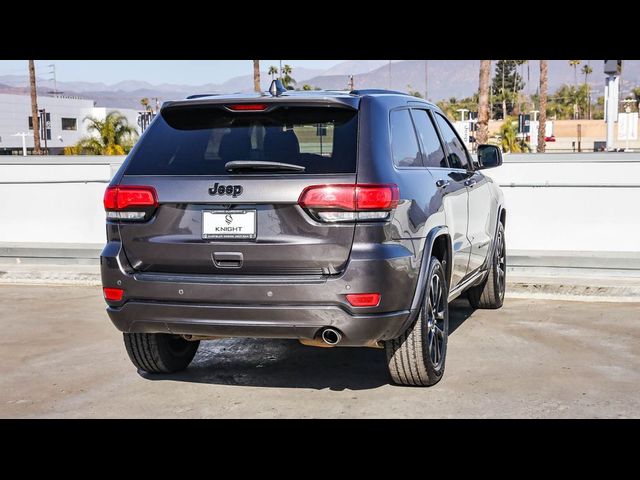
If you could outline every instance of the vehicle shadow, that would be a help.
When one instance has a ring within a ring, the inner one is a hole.
[[[187,370],[176,374],[164,375],[140,373],[144,378],[155,381],[173,381],[224,385],[264,387],[328,389],[337,391],[373,389],[390,383],[386,365],[386,357],[384,349],[362,348],[322,348],[305,346],[294,340],[255,339],[247,338],[232,338],[202,342],[195,358]],[[450,305],[450,334],[455,332],[472,314],[473,310],[466,301],[456,301]]]

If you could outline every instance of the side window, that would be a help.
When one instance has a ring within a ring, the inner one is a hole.
[[[390,115],[391,145],[392,155],[394,164],[399,167],[422,167],[422,163],[418,143],[410,114],[408,109],[392,111]]]
[[[449,164],[451,168],[470,169],[470,162],[464,145],[457,134],[445,119],[439,114],[435,113],[436,120],[444,141],[447,144],[449,152]]]
[[[447,168],[444,152],[435,128],[426,110],[414,109],[412,112],[417,131],[422,143],[423,153],[423,162],[425,167],[438,167]]]

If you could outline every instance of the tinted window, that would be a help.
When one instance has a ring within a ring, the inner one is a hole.
[[[424,158],[423,162],[426,167],[441,167],[446,168],[447,166],[443,149],[439,139],[437,135],[436,130],[426,110],[416,110],[412,110],[412,113],[416,128],[422,144]]]
[[[69,130],[76,131],[77,129],[77,119],[75,118],[62,118],[61,120],[61,124],[62,130]]]
[[[357,115],[355,111],[335,108],[279,107],[270,112],[248,113],[235,113],[218,106],[168,107],[154,119],[137,147],[126,171],[130,175],[218,175],[229,174],[225,168],[225,163],[236,160],[274,161],[305,166],[305,173],[313,174],[336,173],[354,173],[356,165]]]
[[[469,161],[466,150],[462,142],[456,133],[446,120],[440,115],[436,113],[435,116],[437,122],[444,141],[447,144],[449,152],[449,166],[452,168],[469,169]]]
[[[418,144],[410,114],[408,109],[392,111],[390,117],[391,141],[392,156],[394,164],[399,167],[413,167],[422,166]]]

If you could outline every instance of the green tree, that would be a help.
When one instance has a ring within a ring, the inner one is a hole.
[[[577,67],[580,65],[581,61],[582,60],[569,60],[569,64],[574,70],[574,85],[577,86]]]
[[[465,109],[474,113],[478,112],[479,97],[477,93],[472,96],[460,100],[455,97],[452,97],[447,100],[437,102],[437,104],[449,119],[452,121],[460,120],[460,114],[459,109]]]
[[[563,119],[584,118],[588,110],[589,102],[589,87],[586,83],[577,87],[568,84],[564,84],[550,97],[547,112],[557,119]]]
[[[587,87],[588,100],[587,111],[587,118],[591,120],[591,93],[590,86],[588,83],[588,77],[592,72],[593,74],[593,69],[587,64],[588,65],[584,65],[581,71],[584,76],[584,83]]]
[[[503,123],[500,128],[501,146],[503,151],[513,153],[529,152],[531,150],[524,140],[525,139],[518,138],[517,129],[517,120],[515,120],[511,117],[508,117]]]
[[[521,76],[517,72],[517,67],[527,61],[525,60],[498,60],[496,64],[494,76],[492,83],[491,90],[493,104],[492,111],[502,111],[502,119],[513,113],[519,93],[524,87],[524,82]]]
[[[272,66],[269,67],[268,74],[272,76],[272,80],[274,80],[276,74],[278,74],[278,69],[277,67],[272,65]]]
[[[410,95],[419,98],[424,98],[422,94],[418,91],[413,89],[413,88],[409,83],[407,86],[409,96]]]
[[[150,105],[150,102],[148,97],[145,97],[140,100],[141,107],[142,106],[145,112],[146,111],[151,111],[152,109]]]
[[[123,155],[129,152],[134,145],[137,134],[135,127],[129,124],[127,118],[117,111],[112,111],[107,114],[104,120],[98,119],[88,115],[84,120],[89,122],[87,128],[88,132],[95,134],[83,138],[75,145],[76,153],[99,155]]]
[[[293,85],[297,84],[296,83],[295,79],[291,76],[292,71],[292,67],[290,65],[286,64],[282,67],[281,76],[282,74],[282,82],[284,87],[288,89],[293,89]]]

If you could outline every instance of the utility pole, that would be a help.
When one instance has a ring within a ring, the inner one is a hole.
[[[32,112],[32,121],[34,141],[34,152],[37,156],[42,154],[40,143],[40,130],[39,113],[37,103],[36,77],[35,72],[34,60],[29,60],[28,63],[29,67],[30,89]]]
[[[282,79],[282,60],[279,60],[279,77],[281,81]]]
[[[428,100],[428,60],[425,60],[424,66],[425,82],[425,100]]]

